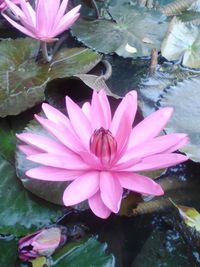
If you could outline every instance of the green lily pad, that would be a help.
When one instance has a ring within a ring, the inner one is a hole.
[[[0,239],[0,249],[1,253],[0,262],[0,266],[5,267],[15,266],[15,265],[17,258],[17,243],[16,239],[9,237]]]
[[[28,38],[21,38],[15,40],[7,39],[0,42],[0,116],[4,117],[8,115],[14,115],[19,113],[33,106],[44,98],[44,87],[47,81],[47,71],[45,66],[39,65],[35,62],[35,58],[38,53],[39,49],[39,42]]]
[[[84,267],[82,266],[89,267],[114,267],[115,265],[115,259],[113,255],[111,254],[106,254],[107,244],[101,244],[101,243],[97,241],[95,237],[91,237],[91,238],[84,242],[83,241],[78,243],[72,243],[65,246],[53,255],[53,261],[52,266],[61,267]]]
[[[97,53],[85,48],[75,48],[67,49],[67,48],[60,50],[49,64],[44,64],[36,62],[35,59],[39,50],[39,42],[29,38],[20,38],[14,40],[8,39],[1,41],[0,46],[0,117],[4,117],[8,115],[15,115],[27,109],[44,100],[44,92],[47,82],[59,78],[65,78],[82,73],[86,73],[90,70],[101,60],[101,56],[97,54]]]
[[[72,28],[72,34],[78,38],[82,42],[89,47],[106,54],[114,52],[123,57],[129,57],[134,58],[139,57],[150,56],[152,48],[156,48],[159,52],[161,42],[167,29],[167,22],[163,18],[161,12],[154,10],[149,10],[145,8],[140,8],[130,5],[126,2],[118,1],[118,4],[110,6],[109,13],[113,20],[102,19],[90,21],[90,20],[80,19]]]
[[[186,23],[182,22],[176,18],[174,18],[171,22],[169,26],[168,32],[162,44],[161,51],[163,57],[170,61],[174,61],[181,60],[183,66],[191,68],[200,68],[200,32],[199,34],[200,27],[195,25],[191,23]]]
[[[49,79],[51,80],[59,78],[67,78],[77,74],[83,74],[88,72],[97,64],[101,61],[102,56],[95,52],[89,49],[85,48],[66,48],[62,49],[56,53],[53,59],[49,64]]]
[[[165,130],[168,133],[173,133],[178,132],[187,133],[189,136],[189,143],[179,150],[183,151],[182,152],[186,153],[189,158],[196,162],[200,162],[200,118],[199,114],[200,106],[200,93],[199,89],[200,83],[200,78],[195,78],[183,81],[179,83],[174,87],[170,87],[167,91],[163,93],[162,98],[160,102],[161,107],[169,106],[174,108],[174,112]]]

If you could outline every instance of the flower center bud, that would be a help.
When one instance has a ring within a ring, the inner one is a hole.
[[[114,157],[117,151],[117,143],[111,132],[109,130],[105,130],[102,126],[100,129],[96,130],[95,130],[90,139],[90,149],[91,153],[95,154],[100,159],[102,163],[109,163]]]

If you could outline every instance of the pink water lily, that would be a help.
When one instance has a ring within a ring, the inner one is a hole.
[[[37,120],[54,138],[47,137],[30,133],[23,133],[18,135],[19,139],[29,145],[21,145],[20,149],[27,155],[27,159],[42,165],[29,170],[26,174],[31,178],[52,181],[72,181],[68,186],[64,192],[63,201],[66,206],[69,206],[77,204],[88,199],[89,206],[96,215],[102,218],[107,218],[112,212],[116,213],[119,211],[123,193],[123,188],[144,194],[160,196],[163,192],[161,186],[148,177],[137,173],[141,171],[155,170],[172,166],[187,160],[186,156],[176,153],[172,153],[187,143],[188,139],[186,134],[181,133],[158,136],[168,121],[172,113],[172,108],[163,108],[153,113],[138,124],[133,129],[132,125],[137,109],[137,93],[134,91],[129,92],[122,100],[112,117],[109,103],[105,93],[102,89],[99,93],[95,92],[93,94],[91,103],[87,102],[81,108],[68,97],[66,97],[66,104],[68,117],[48,104],[41,105],[47,118],[40,117],[36,115]]]
[[[60,34],[67,29],[76,21],[79,16],[79,12],[81,5],[77,6],[65,14],[67,8],[68,0],[63,0],[62,2],[59,0],[39,0],[35,1],[35,11],[27,0],[19,0],[20,4],[20,7],[14,3],[10,0],[3,0],[17,18],[18,17],[20,21],[19,23],[14,20],[6,14],[4,12],[3,15],[12,25],[25,34],[33,38],[38,39],[45,42],[49,42],[53,41],[56,36]]]

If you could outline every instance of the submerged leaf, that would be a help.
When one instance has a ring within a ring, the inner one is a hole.
[[[116,5],[110,6],[109,13],[112,16],[113,20],[100,19],[92,21],[81,19],[75,24],[73,25],[72,30],[73,35],[75,36],[86,45],[96,50],[106,54],[114,52],[123,57],[129,57],[133,58],[146,56],[150,56],[152,48],[156,48],[159,52],[160,48],[160,44],[166,31],[167,23],[162,17],[162,15],[159,11],[144,9],[146,8],[139,8],[129,5],[127,2],[119,1]]]

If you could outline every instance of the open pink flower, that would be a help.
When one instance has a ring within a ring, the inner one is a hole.
[[[42,41],[49,42],[53,41],[54,37],[66,30],[76,21],[79,16],[79,12],[81,5],[77,6],[65,14],[67,6],[68,0],[63,0],[62,2],[59,0],[39,0],[35,1],[35,11],[27,0],[20,0],[20,7],[9,0],[5,0],[5,2],[10,9],[14,14],[14,15],[18,17],[21,23],[18,23],[12,19],[3,12],[3,15],[12,25],[25,34],[33,38],[38,39]]]
[[[41,125],[55,137],[55,139],[30,133],[23,133],[18,135],[18,138],[29,145],[20,145],[21,150],[27,155],[27,159],[42,165],[26,172],[29,177],[37,179],[53,181],[72,181],[66,189],[63,196],[63,201],[66,206],[69,206],[77,204],[88,199],[89,206],[96,215],[102,218],[107,218],[112,212],[117,213],[119,210],[122,198],[123,188],[144,194],[155,195],[162,195],[163,191],[159,184],[147,177],[136,172],[154,170],[172,166],[187,160],[186,156],[171,152],[175,151],[187,143],[188,139],[185,134],[172,134],[156,137],[164,127],[172,114],[172,108],[164,108],[157,111],[146,118],[133,128],[132,127],[137,108],[137,95],[135,91],[129,92],[123,99],[116,110],[112,119],[109,102],[105,93],[103,90],[98,93],[94,92],[92,98],[91,104],[87,101],[81,108],[68,97],[66,97],[66,102],[68,117],[63,114],[48,104],[43,104],[42,107],[47,119],[40,117],[36,115],[36,118]]]

